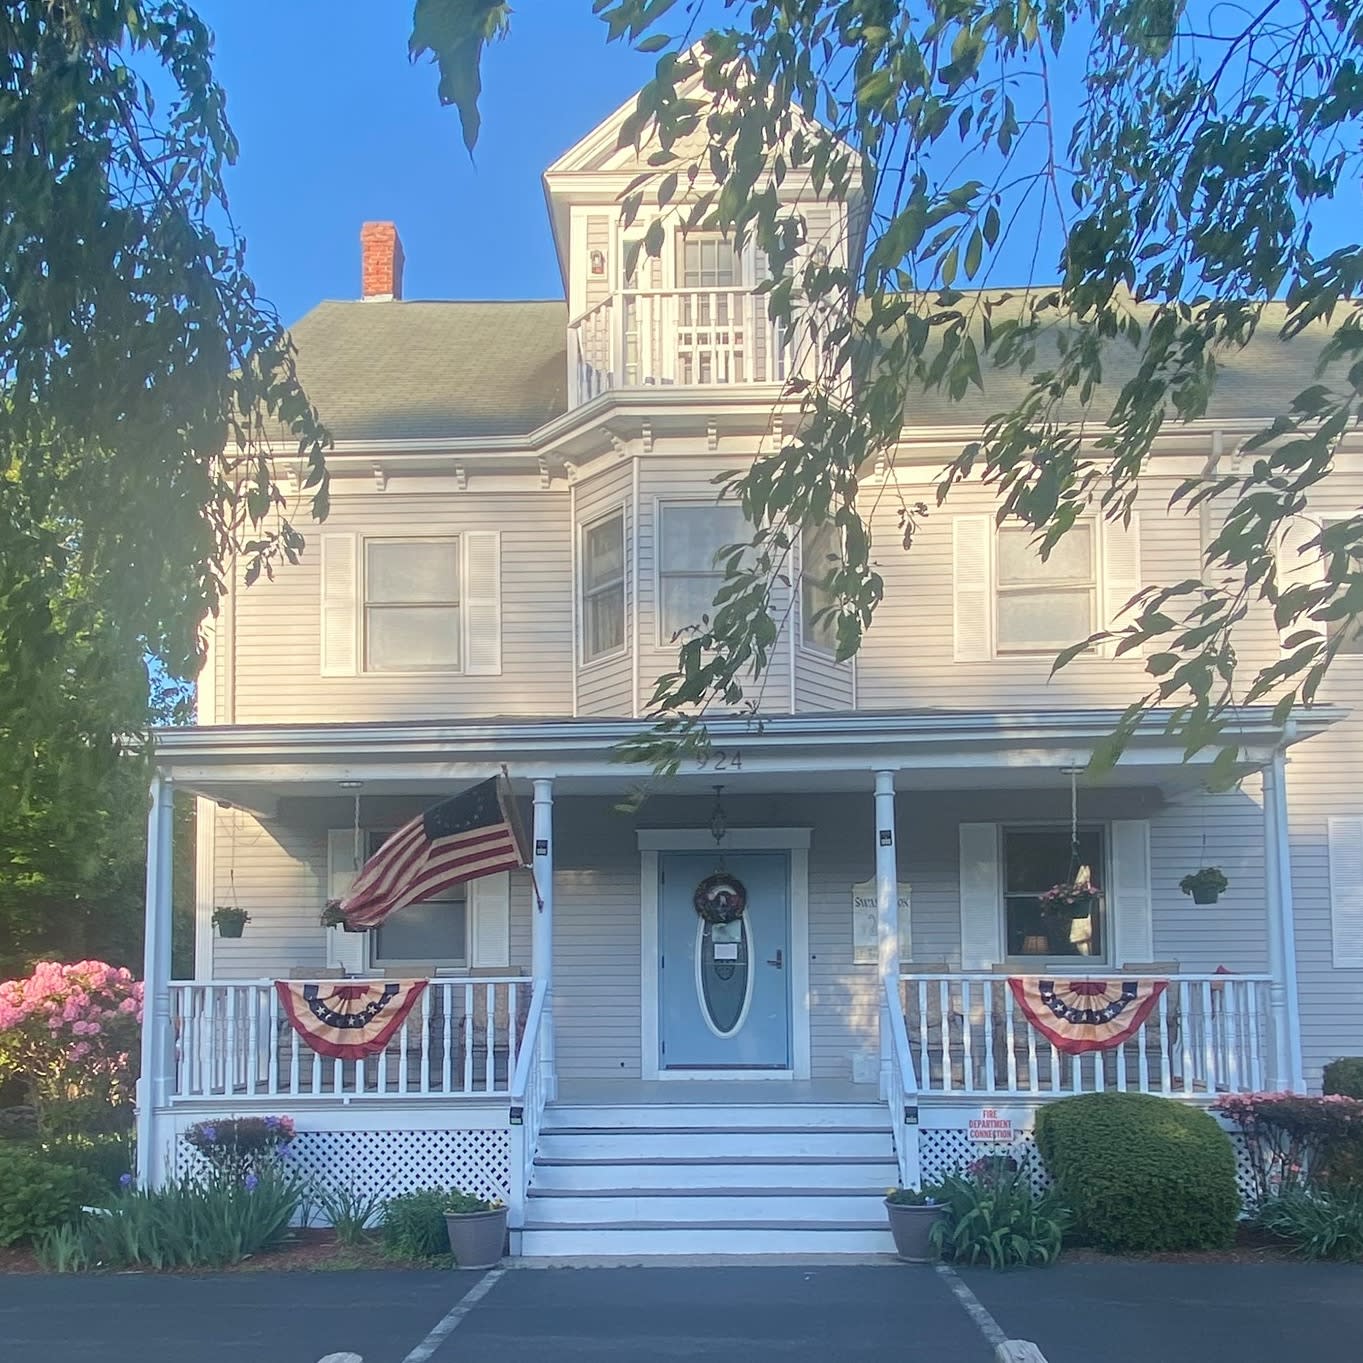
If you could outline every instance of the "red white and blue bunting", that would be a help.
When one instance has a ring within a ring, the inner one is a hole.
[[[1076,1054],[1117,1048],[1136,1033],[1152,1012],[1167,984],[1163,980],[1133,979],[1104,981],[1077,979],[1008,978],[1008,985],[1029,1023],[1061,1052]]]
[[[277,980],[274,985],[290,1025],[312,1050],[324,1056],[344,1060],[355,1060],[382,1052],[403,1023],[425,989],[427,981],[347,981],[311,983]]]

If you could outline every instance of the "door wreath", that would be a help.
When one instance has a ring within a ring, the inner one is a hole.
[[[710,924],[725,924],[737,921],[742,915],[747,905],[747,891],[741,881],[726,872],[716,872],[700,882],[693,895],[693,904],[700,917]]]

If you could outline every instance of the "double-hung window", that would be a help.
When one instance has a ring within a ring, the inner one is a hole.
[[[734,505],[700,504],[668,504],[660,507],[658,590],[659,642],[665,645],[686,629],[701,625],[704,617],[712,616],[714,597],[724,579],[723,567],[715,559],[723,548],[745,541],[749,533],[740,508]]]
[[[1049,958],[1075,956],[1102,959],[1106,953],[1107,926],[1104,920],[1102,892],[1107,884],[1104,831],[1099,827],[1080,827],[1076,858],[1069,828],[1033,827],[1004,828],[1002,837],[1004,938],[1007,956]],[[1100,892],[1089,914],[1074,918],[1062,910],[1047,908],[1040,897],[1053,886],[1085,878]]]
[[[830,652],[836,648],[836,617],[830,612],[836,599],[825,583],[836,566],[835,558],[840,548],[838,530],[835,524],[829,522],[817,527],[806,527],[802,533],[801,558],[801,636],[804,647]]]
[[[1089,636],[1098,627],[1097,531],[1094,523],[1081,521],[1072,526],[1043,561],[1037,550],[1034,531],[1023,526],[1002,526],[997,533],[995,561],[996,651],[1001,654],[1057,651]]]
[[[458,671],[461,666],[460,546],[458,538],[373,538],[363,541],[364,665],[367,671]]]
[[[582,661],[590,662],[620,651],[625,645],[625,542],[623,513],[618,511],[583,528],[581,541],[582,563],[581,594],[582,622]]]

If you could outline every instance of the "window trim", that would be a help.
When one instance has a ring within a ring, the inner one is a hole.
[[[462,888],[464,892],[464,951],[462,960],[448,957],[434,958],[379,958],[376,950],[378,943],[378,928],[366,933],[364,940],[366,968],[372,970],[404,969],[408,967],[432,970],[438,969],[471,970],[473,935],[473,899],[467,882]],[[364,827],[362,831],[365,839],[366,860],[374,855],[387,839],[398,831],[398,827],[386,828]]]
[[[664,630],[663,615],[663,582],[666,577],[718,577],[721,582],[724,574],[716,570],[708,573],[692,572],[667,573],[663,566],[663,518],[667,509],[677,507],[706,508],[710,509],[731,508],[742,514],[741,505],[735,501],[719,501],[713,498],[668,496],[654,498],[653,580],[653,611],[657,647],[661,649],[675,648],[678,641]],[[748,526],[744,519],[741,524]]]
[[[1033,896],[1009,895],[1007,888],[1007,834],[1012,833],[1043,832],[1069,832],[1069,823],[1062,820],[1005,820],[997,823],[998,889],[998,914],[1000,926],[1000,963],[1021,974],[1034,974],[1039,971],[1068,975],[1081,974],[1094,967],[1110,970],[1116,968],[1114,953],[1116,937],[1113,914],[1114,897],[1112,892],[1113,846],[1111,819],[1080,819],[1079,832],[1098,831],[1102,840],[1102,866],[1096,870],[1101,894],[1102,952],[1097,955],[1015,955],[1008,951],[1008,898]]]
[[[674,269],[675,287],[677,291],[718,292],[732,289],[739,290],[751,287],[746,282],[745,250],[740,249],[733,235],[710,229],[698,228],[689,232],[679,229],[674,232]],[[712,241],[729,247],[732,252],[735,278],[732,284],[690,285],[685,284],[686,266],[686,246],[691,243],[701,245]]]
[[[587,669],[628,656],[630,649],[629,624],[629,535],[627,502],[622,500],[591,519],[580,522],[577,527],[577,565],[575,589],[578,615],[577,641],[579,669]],[[621,567],[619,579],[593,589],[591,595],[619,586],[623,589],[621,595],[622,642],[619,647],[589,657],[587,653],[587,603],[588,599],[586,546],[588,533],[616,517],[620,519]]]
[[[447,535],[425,534],[368,534],[361,532],[359,536],[358,594],[359,675],[373,677],[408,676],[464,676],[467,653],[466,625],[464,609],[464,537],[462,533]],[[381,608],[387,606],[434,606],[455,609],[458,613],[459,641],[459,665],[454,667],[445,665],[431,666],[373,668],[369,664],[369,569],[368,548],[371,543],[434,544],[453,544],[459,573],[458,594],[454,602],[383,602],[374,604]]]
[[[1000,538],[1006,532],[1025,533],[1028,527],[995,525],[990,540],[990,580],[991,614],[990,626],[993,658],[1005,660],[1053,655],[1077,642],[1073,639],[1050,643],[1033,644],[1023,647],[1010,647],[1000,644],[1000,608],[1004,595],[1023,596],[1032,591],[1047,590],[1044,586],[1010,584],[1005,587],[1000,580]],[[1090,603],[1090,624],[1086,634],[1090,636],[1101,628],[1105,590],[1103,575],[1104,547],[1102,526],[1098,518],[1085,516],[1077,519],[1074,526],[1083,525],[1089,527],[1091,564],[1090,584],[1086,587],[1061,582],[1049,590],[1056,592],[1088,592]],[[1087,649],[1081,657],[1094,652]]]

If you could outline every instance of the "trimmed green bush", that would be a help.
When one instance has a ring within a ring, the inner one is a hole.
[[[391,1257],[402,1259],[428,1259],[450,1254],[450,1246],[444,1211],[451,1194],[441,1187],[415,1191],[392,1198],[384,1206],[381,1222],[382,1237],[385,1249]]]
[[[1037,1112],[1036,1142],[1063,1204],[1071,1210],[1075,1236],[1109,1253],[1148,1252],[1222,1248],[1233,1242],[1240,1202],[1235,1183],[1235,1154],[1228,1136],[1208,1113],[1175,1101],[1150,1095],[1114,1092],[1082,1095],[1050,1103]]]
[[[1324,1066],[1323,1077],[1323,1093],[1327,1095],[1341,1095],[1357,1099],[1363,1099],[1363,1057],[1341,1057]]]
[[[80,1217],[82,1206],[100,1199],[101,1192],[97,1181],[85,1170],[55,1162],[37,1152],[13,1149],[0,1160],[0,1246],[33,1241]]]

